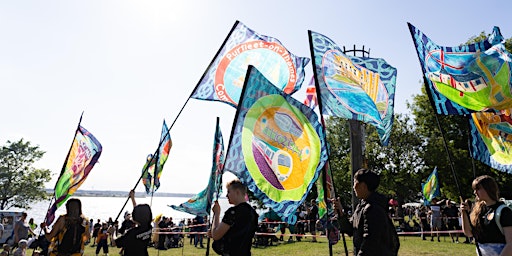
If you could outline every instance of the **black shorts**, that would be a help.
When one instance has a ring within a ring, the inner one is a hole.
[[[459,223],[457,219],[448,219],[448,221],[447,226],[448,230],[458,230],[459,228]]]

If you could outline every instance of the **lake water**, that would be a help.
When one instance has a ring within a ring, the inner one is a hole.
[[[127,198],[121,197],[73,197],[80,199],[82,203],[82,210],[84,215],[95,220],[100,219],[105,222],[109,217],[116,218]],[[187,213],[175,210],[167,205],[178,205],[189,199],[188,197],[153,197],[152,202],[150,197],[146,197],[144,198],[136,198],[137,204],[144,203],[151,205],[153,217],[159,214],[172,217],[175,223],[184,218],[193,218],[196,217]],[[47,211],[49,207],[49,201],[42,201],[32,205],[31,209],[26,210],[29,219],[34,217],[35,223],[39,223],[43,222]],[[230,207],[227,198],[220,198],[219,203],[221,207],[221,216],[223,212]],[[124,218],[124,211],[133,211],[133,207],[131,201],[128,201],[125,208],[122,211],[118,221],[122,222]],[[65,204],[57,210],[56,216],[58,216],[65,213]]]

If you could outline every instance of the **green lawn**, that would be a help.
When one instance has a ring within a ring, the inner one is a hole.
[[[445,237],[441,238],[441,242],[422,241],[419,237],[400,237],[401,245],[399,255],[454,255],[476,255],[474,244],[454,244],[449,237]],[[325,255],[329,255],[329,248],[326,239],[319,239],[319,243],[312,243],[310,239],[306,239],[301,242],[295,242],[289,243],[285,242],[281,242],[277,245],[264,248],[252,248],[252,255],[257,256],[289,255],[298,256]],[[176,248],[163,251],[159,251],[152,248],[148,249],[150,256],[173,256],[184,255],[188,256],[205,255],[206,249],[200,248],[196,248],[186,241],[185,246],[181,248]],[[345,255],[342,239],[339,243],[333,246],[333,255]],[[88,246],[84,255],[89,256],[95,256],[95,248]],[[349,250],[349,255],[352,255],[352,240],[346,237],[347,246]],[[119,249],[110,247],[109,255],[112,256],[118,255]],[[211,249],[209,255],[216,255]]]

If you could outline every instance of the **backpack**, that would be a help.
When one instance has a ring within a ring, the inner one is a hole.
[[[512,210],[512,201],[510,200],[505,200],[501,199],[500,201],[504,202],[503,203],[503,204],[499,206],[496,210],[495,215],[495,221],[498,227],[502,234],[504,234],[503,227],[502,227],[500,222],[501,212],[503,208],[507,207]]]
[[[66,224],[62,230],[53,238],[52,237],[49,253],[50,251],[50,256],[64,255],[68,255],[72,256],[77,255],[82,255],[84,251],[84,245],[85,241],[84,237],[85,233],[89,231],[89,226],[88,221],[82,221],[74,224]],[[86,222],[85,226],[82,224]]]

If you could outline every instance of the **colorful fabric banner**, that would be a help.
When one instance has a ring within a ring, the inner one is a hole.
[[[411,35],[414,42],[426,82],[427,90],[430,96],[432,103],[438,114],[468,114],[475,111],[482,111],[490,109],[503,110],[512,108],[511,79],[511,55],[506,51],[503,38],[498,27],[494,27],[491,35],[484,40],[473,44],[452,47],[440,46],[435,43],[412,24],[408,24]]]
[[[151,155],[153,154],[148,155],[146,162],[142,170],[144,174],[142,180],[146,190],[147,194],[155,192],[160,186],[160,179],[164,165],[168,157],[168,155],[172,146],[172,142],[168,127],[167,126],[165,120],[163,122],[159,147],[156,153],[156,156]]]
[[[437,171],[437,167],[435,167],[434,171],[430,174],[425,183],[422,184],[422,189],[423,195],[425,199],[425,205],[429,205],[433,198],[439,197],[441,195],[440,193],[440,189],[438,176]]]
[[[471,143],[470,151],[472,157],[495,169],[510,173],[512,174],[512,120],[511,113],[512,109],[493,112],[477,112],[472,114],[470,119]]]
[[[305,75],[304,68],[310,60],[304,57],[297,57],[287,50],[278,39],[271,37],[259,34],[238,21],[236,21],[232,29],[221,47],[197,85],[191,97],[196,99],[216,101],[220,101],[236,107],[239,100],[248,65],[252,65],[258,68],[264,75],[269,80],[283,90],[286,94],[292,94],[301,87]]]
[[[255,68],[250,65],[245,81],[244,87],[235,118],[224,170],[235,174],[265,206],[274,210],[282,220],[292,224],[296,222],[297,218],[295,214],[297,208],[305,199],[307,194],[311,189],[327,159],[325,132],[313,110],[283,92],[269,81]]]
[[[55,201],[48,211],[46,218],[47,226],[54,222],[56,210],[67,201],[67,199],[73,195],[86,179],[89,174],[101,155],[102,150],[102,146],[96,138],[89,132],[86,129],[79,125],[76,131],[74,139],[58,180],[54,189],[55,197]]]
[[[307,88],[306,91],[306,97],[304,101],[304,104],[309,107],[313,109],[315,109],[316,108],[318,104],[317,97],[316,88],[315,84],[314,77],[312,77],[310,83]]]
[[[395,84],[397,71],[384,60],[378,59],[345,55],[335,42],[323,35],[309,30],[309,37],[314,64],[314,73],[320,92],[316,92],[321,96],[322,114],[361,121],[376,126],[382,145],[387,145],[390,136],[393,121],[394,109]]]
[[[328,203],[328,200],[335,198],[335,194],[333,182],[332,177],[332,173],[329,165],[329,161],[327,161],[324,166],[323,171],[323,175],[321,174],[318,179],[316,183],[317,191],[317,198],[316,200],[318,204],[319,212],[319,219],[323,218],[328,212],[330,217],[335,217],[330,215],[335,213],[331,203]]]
[[[320,174],[316,182],[317,193],[317,197],[316,201],[318,205],[318,212],[319,220],[323,218],[327,212],[327,205],[325,196],[324,183],[324,179],[322,174]]]
[[[170,205],[171,208],[194,215],[203,216],[210,215],[210,209],[213,201],[217,201],[222,191],[222,179],[224,164],[224,147],[223,138],[219,124],[219,118],[217,118],[216,132],[215,133],[213,151],[213,159],[212,168],[208,185],[208,187],[187,201],[178,206],[174,205]]]

